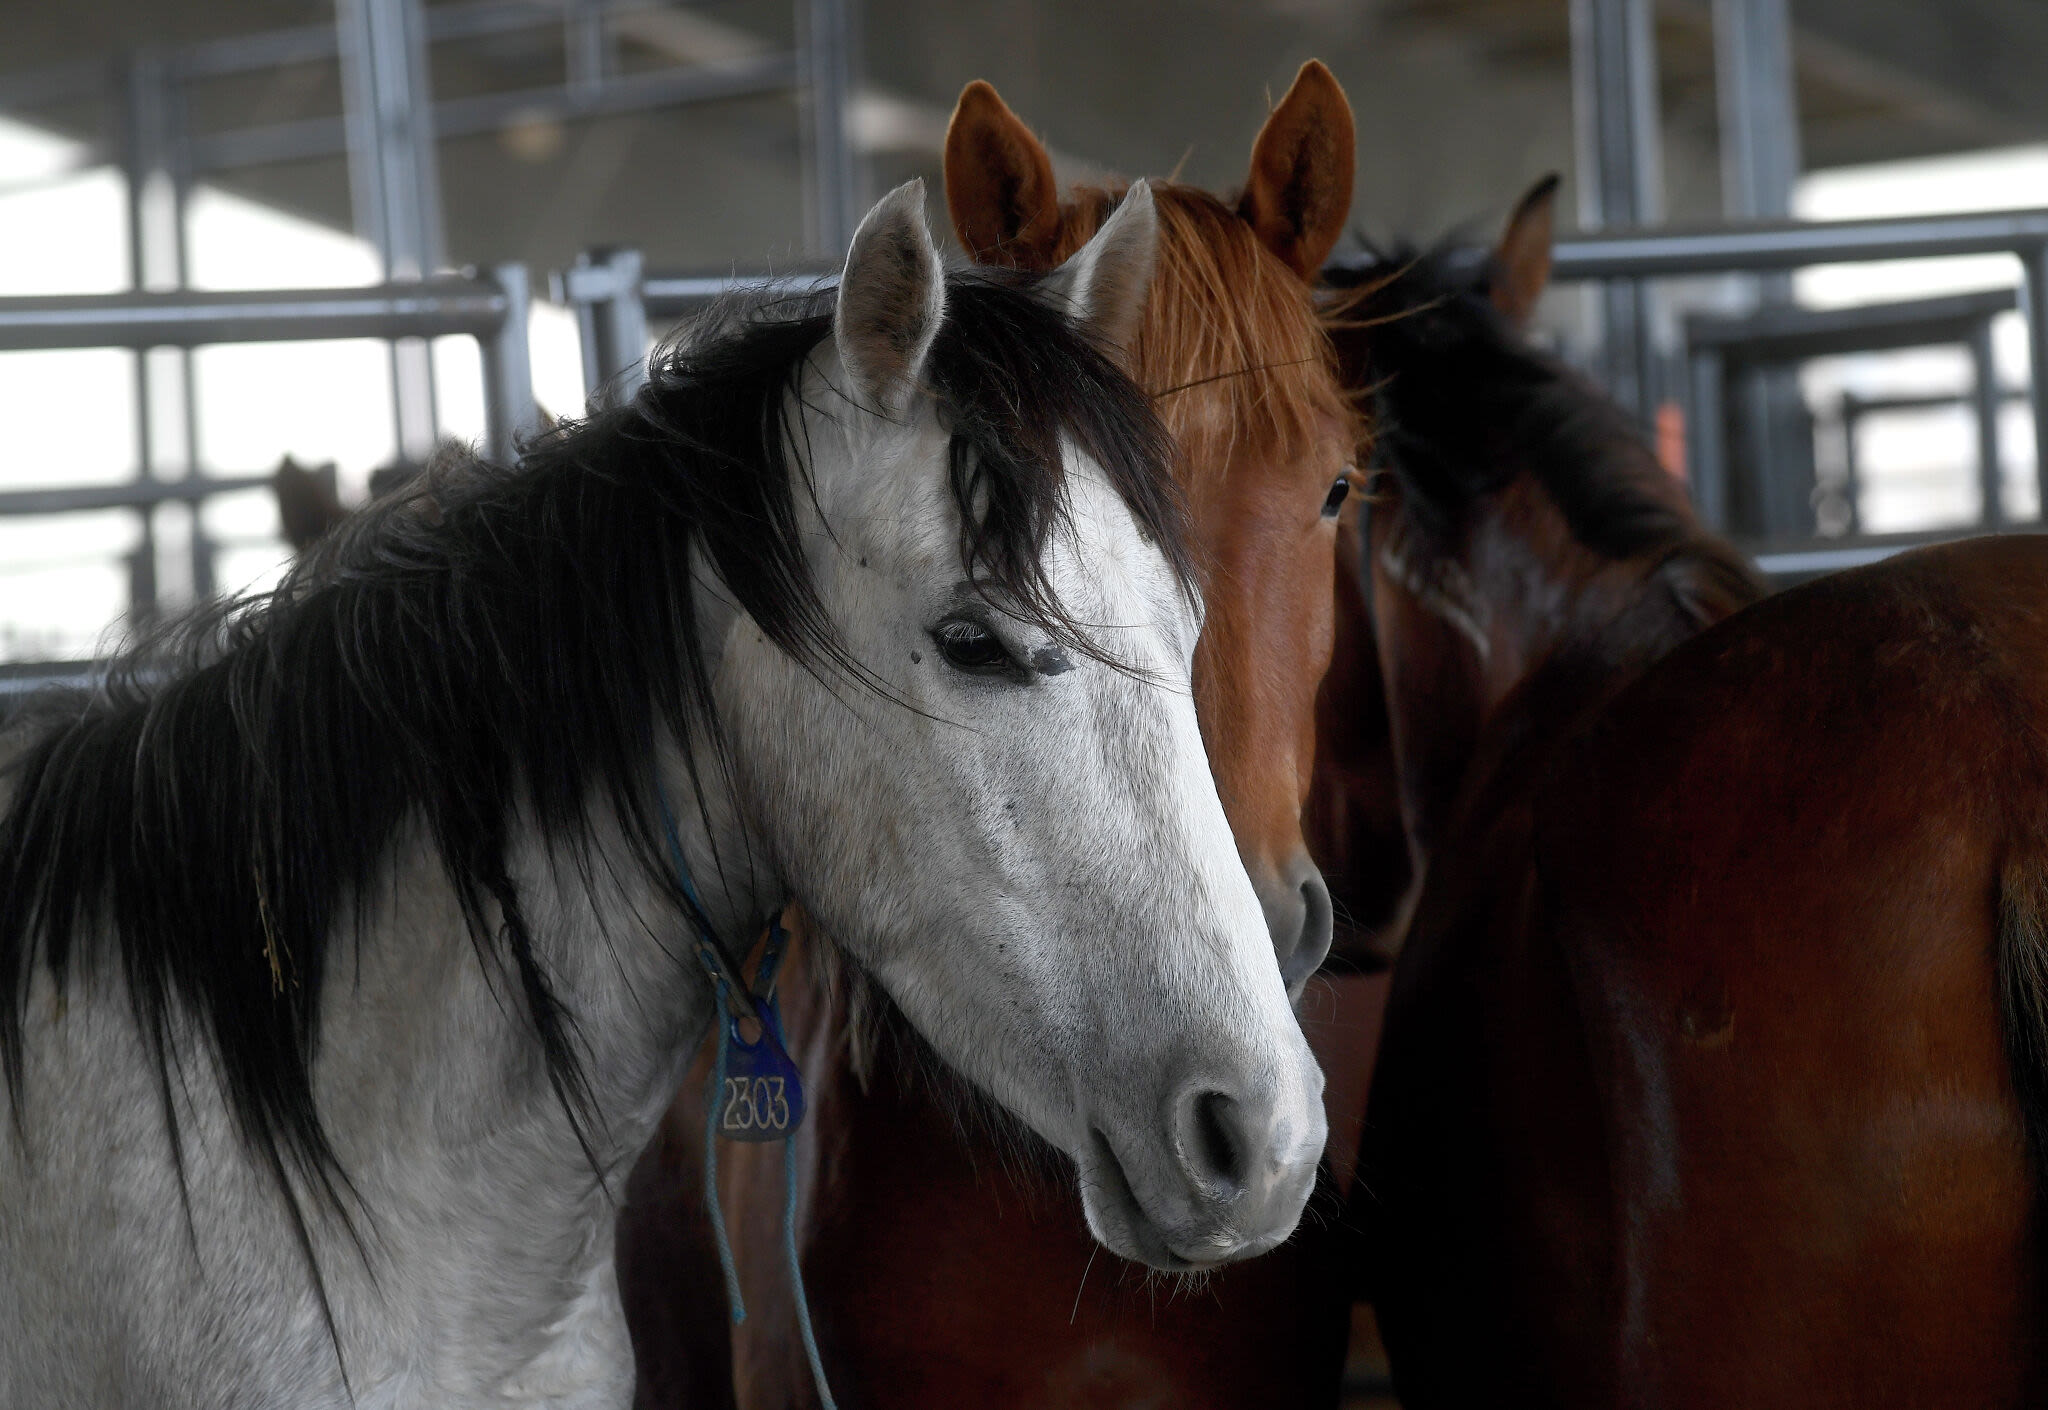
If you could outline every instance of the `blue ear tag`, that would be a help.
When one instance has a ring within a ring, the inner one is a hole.
[[[780,1141],[793,1134],[804,1121],[805,1108],[801,1077],[785,1046],[779,1027],[779,1015],[772,999],[756,999],[756,1006],[762,1019],[759,1040],[749,1045],[741,1034],[739,1020],[728,1015],[725,1020],[723,1077],[718,1133],[726,1139],[745,1142]]]

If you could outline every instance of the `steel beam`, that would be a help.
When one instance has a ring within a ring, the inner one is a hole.
[[[1792,195],[1803,164],[1792,52],[1792,34],[1787,0],[1713,0],[1718,117],[1722,174],[1723,211],[1732,219],[1780,219],[1790,216]]]
[[[488,275],[503,299],[504,314],[493,333],[481,341],[486,389],[486,450],[495,461],[510,465],[517,457],[519,441],[538,432],[542,423],[533,394],[529,338],[530,293],[527,269],[521,264],[510,263],[494,266]]]
[[[146,508],[165,503],[195,504],[217,495],[266,488],[274,481],[272,475],[191,476],[175,481],[132,481],[96,486],[69,486],[0,492],[0,518],[46,515],[128,508]]]
[[[507,300],[497,284],[452,276],[418,283],[297,291],[179,291],[162,293],[0,298],[0,350],[94,347],[190,347],[226,343],[465,335],[487,339],[506,319]]]
[[[1701,348],[1687,358],[1689,386],[1687,428],[1689,443],[1687,460],[1690,494],[1700,519],[1710,530],[1724,530],[1728,517],[1725,417],[1725,367],[1718,348]]]
[[[442,138],[495,132],[513,121],[529,121],[537,115],[563,119],[598,117],[785,91],[795,85],[800,67],[795,56],[784,52],[711,68],[677,67],[610,77],[591,90],[559,85],[443,100],[434,107],[434,128]],[[191,145],[194,170],[209,172],[328,156],[347,150],[348,134],[342,118],[315,118],[277,124],[228,130],[196,138]]]
[[[1814,265],[1991,253],[2020,255],[2048,242],[2048,208],[1824,222],[1764,222],[1704,228],[1670,228],[1641,232],[1591,232],[1555,244],[1553,279],[1663,278],[1689,275],[1797,269]]]
[[[630,397],[645,379],[644,365],[649,342],[648,316],[642,296],[643,266],[641,253],[635,249],[615,249],[586,253],[561,281],[563,297],[576,310],[586,396],[594,400],[607,391],[620,401]]]
[[[1993,339],[1993,322],[1988,317],[1979,321],[1971,331],[1968,342],[1973,371],[1973,384],[1970,397],[1976,433],[1978,481],[1980,493],[1980,522],[1995,528],[2004,522],[1998,419],[2000,403]]]
[[[1713,0],[1723,212],[1732,219],[1784,218],[1790,216],[1793,192],[1801,167],[1800,137],[1787,0]],[[1793,368],[1747,370],[1738,378],[1741,439],[1747,453],[1737,458],[1746,480],[1753,482],[1749,499],[1762,521],[1750,527],[1778,533],[1801,532],[1811,527],[1815,473],[1812,422]],[[1793,303],[1790,276],[1778,271],[1746,280],[1755,303],[1767,309]]]
[[[855,25],[852,0],[799,0],[800,33],[803,37],[804,90],[813,191],[814,250],[837,255],[849,246],[858,212],[849,118],[851,95],[851,54]]]
[[[124,170],[130,288],[139,293],[176,281],[183,259],[173,247],[183,243],[177,210],[164,208],[173,193],[169,156],[169,82],[162,56],[146,50],[129,54],[124,72],[122,165]],[[136,422],[137,483],[146,490],[159,479],[156,413],[160,390],[147,349],[134,350],[133,387]],[[130,613],[139,622],[154,614],[159,599],[155,497],[146,494],[138,503],[139,538],[129,557]]]
[[[1571,0],[1573,106],[1581,227],[1588,229],[1639,226],[1655,222],[1661,214],[1660,114],[1658,109],[1654,10],[1650,0]],[[1656,353],[1652,336],[1648,291],[1638,282],[1612,282],[1600,291],[1601,361],[1608,390],[1647,425],[1654,411]]]
[[[437,154],[424,22],[419,0],[336,0],[336,22],[341,63],[351,187],[357,228],[379,251],[386,280],[420,279],[444,265]],[[431,352],[425,345],[397,341],[390,349],[399,456],[424,461],[438,438]]]
[[[2038,517],[2048,521],[2048,240],[2022,252],[2022,262],[2025,270],[2024,299],[2029,359],[2029,402],[2033,433]]]

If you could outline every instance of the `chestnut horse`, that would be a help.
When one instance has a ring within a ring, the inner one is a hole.
[[[810,1173],[801,1237],[811,1305],[834,1390],[858,1405],[1242,1405],[1333,1398],[1347,1316],[1326,1241],[1304,1239],[1208,1283],[1199,1295],[1162,1292],[1115,1259],[1098,1259],[1077,1213],[1035,1169],[1031,1146],[957,1116],[952,1080],[903,1081],[904,1063],[868,1061],[872,1043],[899,1041],[901,1026],[874,1009],[872,988],[853,975],[840,980],[816,944],[798,944],[785,985],[786,1023],[810,1082],[815,1120],[800,1148]],[[1304,841],[1302,815],[1316,754],[1317,688],[1332,649],[1334,531],[1358,434],[1308,287],[1347,217],[1353,166],[1350,108],[1326,68],[1310,63],[1259,134],[1245,192],[1234,206],[1183,185],[1154,185],[1163,241],[1133,365],[1183,448],[1183,481],[1207,564],[1205,626],[1195,654],[1195,694],[1205,739],[1247,869],[1267,903],[1282,971],[1297,991],[1329,947],[1332,909]],[[692,1338],[718,1282],[692,1229],[701,1126],[687,1094],[636,1177],[621,1231],[622,1278],[640,1352],[643,1405],[713,1404],[729,1395],[716,1349]],[[1115,209],[1113,192],[1082,189],[1060,204],[1046,151],[986,83],[965,90],[946,139],[948,199],[962,243],[981,261],[1033,269],[1054,267]],[[773,1162],[738,1148],[725,1158],[720,1179],[751,1315],[734,1333],[731,1387],[749,1409],[811,1403],[779,1250],[780,1195]]]
[[[1476,763],[1455,789],[1417,804],[1433,830],[1432,860],[1395,979],[1363,1158],[1382,1326],[1408,1406],[2022,1406],[2047,1397],[2039,1208],[2048,1119],[2048,545],[2033,537],[1955,543],[1806,584],[1680,641],[1745,594],[1739,572],[1658,490],[1632,505],[1627,480],[1655,484],[1646,454],[1637,473],[1475,484],[1455,466],[1404,466],[1395,429],[1397,477],[1373,524],[1380,628],[1405,779],[1441,722],[1478,717]],[[1481,683],[1539,616],[1559,644],[1491,711]],[[1473,425],[1524,426],[1502,407]]]

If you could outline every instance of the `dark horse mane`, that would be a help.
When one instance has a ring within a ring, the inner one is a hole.
[[[1376,407],[1374,446],[1378,464],[1397,476],[1411,520],[1441,548],[1453,547],[1477,505],[1525,469],[1533,473],[1580,545],[1608,559],[1645,559],[1664,574],[1693,630],[1756,598],[1762,586],[1739,552],[1698,525],[1677,482],[1665,471],[1628,413],[1577,370],[1530,342],[1493,304],[1489,291],[1502,272],[1491,257],[1475,259],[1468,247],[1447,244],[1425,251],[1400,246],[1364,266],[1327,272],[1338,293],[1327,315],[1350,386],[1368,389]]]
[[[702,553],[733,598],[777,645],[819,671],[854,671],[818,599],[799,532],[798,496],[813,493],[795,406],[800,378],[833,321],[827,292],[799,300],[741,302],[651,360],[650,383],[630,401],[542,435],[511,468],[456,456],[405,494],[364,513],[270,593],[206,611],[129,652],[94,691],[39,701],[12,730],[0,840],[0,1053],[19,1135],[29,987],[44,967],[58,989],[99,967],[122,980],[154,1068],[182,1186],[184,1165],[172,1094],[182,1031],[210,1046],[238,1125],[289,1195],[294,1169],[330,1202],[346,1185],[315,1108],[311,1079],[320,1007],[344,930],[359,935],[368,898],[402,827],[417,824],[437,855],[485,968],[514,992],[585,1147],[589,1107],[573,1017],[553,989],[507,856],[516,811],[589,880],[599,827],[614,825],[640,868],[683,906],[663,855],[653,777],[661,739],[720,739],[696,618],[691,555]],[[1090,338],[1013,273],[950,273],[945,318],[922,373],[951,436],[950,477],[966,573],[1066,640],[1077,635],[1043,580],[1041,550],[1066,513],[1063,442],[1094,458],[1190,592],[1194,591],[1170,442],[1148,401]]]

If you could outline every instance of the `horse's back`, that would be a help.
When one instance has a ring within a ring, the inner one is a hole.
[[[1603,1116],[1608,1189],[1581,1192],[1607,1204],[1602,1339],[1559,1358],[1593,1367],[1623,1401],[1669,1405],[2014,1405],[2041,1389],[2032,1364],[2041,1310],[2024,1126],[2002,1037],[1995,940],[2008,869],[2048,867],[2043,742],[2048,739],[2048,540],[2011,538],[1952,545],[1810,584],[1754,607],[1675,653],[1623,694],[1561,768],[1540,808],[1536,845],[1543,928],[1563,958]]]

